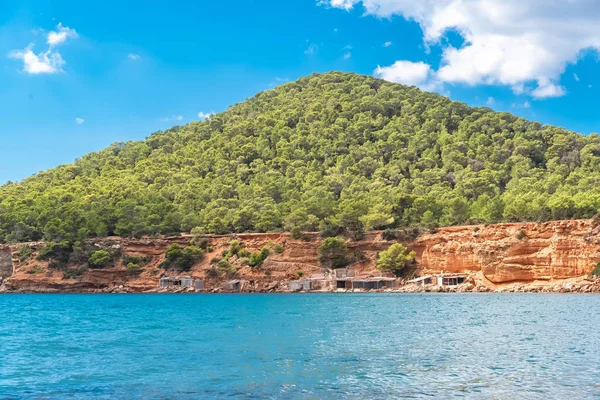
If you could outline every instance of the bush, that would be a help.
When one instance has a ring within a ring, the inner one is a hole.
[[[248,265],[253,268],[258,266],[262,265],[263,261],[264,261],[261,256],[261,253],[259,252],[253,252],[251,256]]]
[[[339,233],[339,229],[330,225],[327,225],[321,230],[320,235],[323,238],[327,238],[336,237]]]
[[[353,241],[359,241],[364,239],[365,237],[365,231],[363,230],[348,230],[347,233],[348,238]]]
[[[122,262],[124,266],[128,266],[130,264],[136,264],[140,266],[142,266],[146,265],[152,261],[152,256],[144,256],[144,257],[137,255],[124,255],[122,261]]]
[[[599,277],[600,275],[600,261],[595,267],[593,271],[591,272],[590,276],[595,277]]]
[[[397,240],[398,236],[398,232],[396,230],[392,229],[386,229],[386,230],[382,232],[382,239],[386,241],[393,241]]]
[[[291,234],[292,238],[297,239],[297,240],[302,238],[302,229],[298,226],[294,226],[291,230]]]
[[[107,266],[111,260],[110,253],[106,250],[100,250],[93,252],[88,261],[89,268],[103,268]]]
[[[45,271],[40,266],[36,264],[37,265],[32,266],[30,270],[26,273],[31,274],[37,274],[42,273]]]
[[[304,276],[304,272],[300,270],[301,271],[297,271],[298,278],[299,276],[300,278]]]
[[[181,248],[178,243],[174,243],[169,246],[169,247],[166,252],[165,257],[171,264],[173,263],[181,256],[182,252]]]
[[[242,247],[241,243],[236,239],[232,239],[234,240],[231,240],[229,248],[229,254],[233,256],[238,254]]]
[[[517,239],[520,240],[524,240],[522,239],[526,238],[526,234],[524,230],[520,230],[517,234]]]
[[[403,245],[399,243],[396,243],[391,245],[388,249],[379,253],[376,266],[381,272],[395,272],[402,269],[415,260],[415,252],[408,249]]]
[[[127,264],[127,271],[129,275],[134,276],[138,276],[143,272],[143,268],[139,265],[131,262]]]
[[[59,269],[67,265],[71,253],[73,249],[72,245],[69,241],[64,241],[59,243],[51,242],[41,249],[38,255],[37,259],[40,261],[49,261],[49,265],[52,265],[54,269]]]
[[[238,255],[239,258],[249,258],[251,255],[250,251],[245,248],[239,250]]]
[[[253,268],[262,265],[265,260],[269,257],[270,253],[270,249],[266,246],[260,250],[260,251],[252,253],[248,265]]]
[[[62,279],[64,280],[71,279],[78,279],[82,277],[86,271],[87,269],[83,267],[84,268],[71,268],[64,271]]]
[[[284,251],[284,247],[280,244],[276,244],[274,247],[274,252],[277,254],[282,254]]]
[[[318,250],[319,261],[323,266],[333,268],[342,268],[351,263],[350,259],[348,257],[349,252],[345,241],[343,238],[335,237],[327,237],[319,247]]]
[[[184,249],[181,248],[178,244],[174,243],[168,249],[165,255],[165,262],[160,265],[165,269],[174,267],[182,271],[189,271],[193,266],[204,258],[204,252],[200,247],[194,246],[189,246]]]
[[[19,249],[18,258],[20,262],[23,262],[29,260],[31,256],[32,256],[34,252],[34,248],[28,245],[24,245]]]

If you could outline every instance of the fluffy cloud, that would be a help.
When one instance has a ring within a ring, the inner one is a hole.
[[[390,47],[393,43],[390,41],[386,41],[388,42],[385,42],[383,46],[386,47]]]
[[[64,27],[60,22],[54,31],[49,31],[47,38],[47,42],[50,46],[54,46],[60,44],[64,42],[69,38],[76,38],[79,36],[75,30],[68,27]]]
[[[140,59],[140,55],[139,54],[131,53],[127,55],[130,60],[138,60]]]
[[[62,67],[66,64],[61,55],[54,47],[64,42],[69,38],[78,38],[77,32],[73,29],[66,27],[59,23],[55,30],[49,32],[47,36],[47,42],[48,46],[47,50],[37,53],[33,51],[33,43],[21,50],[13,50],[8,55],[9,58],[15,59],[23,61],[23,71],[29,74],[35,75],[40,74],[52,74],[64,72]]]
[[[428,64],[422,62],[396,61],[393,65],[384,67],[378,66],[374,73],[375,76],[389,81],[409,85],[413,85],[421,88],[424,90],[434,90],[439,83],[435,81],[433,72]]]
[[[84,123],[86,121],[82,118],[75,118],[76,125],[77,124],[79,124],[80,125]]]
[[[384,18],[397,15],[420,24],[426,45],[442,45],[442,39],[449,30],[457,32],[465,42],[458,48],[447,45],[443,50],[440,66],[436,74],[440,81],[449,83],[506,85],[518,93],[523,91],[537,98],[562,96],[567,92],[558,83],[568,64],[576,63],[581,52],[588,49],[600,50],[600,9],[596,0],[545,1],[540,0],[322,0],[329,6],[349,10],[361,3],[366,13]]]
[[[203,112],[199,112],[198,115],[197,115],[200,120],[204,120],[210,117],[215,114],[214,111],[212,111],[208,113]]]
[[[59,53],[50,49],[44,52],[36,53],[32,52],[33,44],[32,44],[22,50],[14,50],[9,53],[9,58],[17,59],[23,61],[23,71],[33,75],[42,74],[51,74],[63,72],[62,68],[65,62]]]

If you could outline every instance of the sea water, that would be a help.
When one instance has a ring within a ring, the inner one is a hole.
[[[153,295],[0,295],[0,398],[29,399],[126,399],[137,398],[180,399],[310,399],[467,398],[580,399],[600,396],[600,296],[584,295],[502,294],[391,294]]]

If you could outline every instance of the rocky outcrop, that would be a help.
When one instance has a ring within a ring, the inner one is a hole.
[[[12,276],[13,274],[14,265],[13,264],[11,250],[7,247],[3,248],[0,248],[0,278],[7,278]]]
[[[419,274],[442,273],[468,273],[476,279],[469,291],[504,290],[515,285],[560,285],[557,281],[587,276],[600,260],[600,229],[590,219],[541,223],[526,223],[468,226],[443,228],[434,233],[424,234],[406,245],[416,250],[417,260],[414,271]],[[47,262],[36,260],[36,255],[43,243],[28,243],[35,251],[28,260],[18,261],[23,244],[0,247],[0,276],[11,276],[6,280],[6,288],[11,291],[56,292],[140,292],[156,290],[159,278],[166,272],[160,267],[168,247],[174,242],[184,246],[189,244],[190,234],[172,237],[135,239],[111,237],[94,241],[96,247],[103,248],[114,247],[129,255],[152,256],[140,275],[131,275],[124,265],[119,264],[103,269],[86,269],[84,265],[70,265],[71,270],[80,268],[81,272],[76,278],[49,268]],[[251,268],[240,263],[236,265],[235,279],[241,279],[249,283],[248,290],[255,291],[279,290],[286,285],[279,284],[297,279],[300,274],[306,276],[322,272],[318,259],[319,234],[306,233],[301,240],[284,233],[264,234],[239,234],[234,236],[250,251],[256,251],[265,246],[280,245],[283,250],[279,255],[273,251],[260,268]],[[187,274],[195,278],[204,279],[208,290],[218,290],[224,281],[232,276],[212,276],[215,259],[228,247],[233,235],[207,236],[213,250]],[[362,240],[348,243],[351,251],[358,255],[359,261],[351,267],[363,272],[374,271],[377,253],[390,246],[393,242],[383,240],[380,232],[368,232]]]
[[[416,251],[419,264],[424,272],[472,272],[481,271],[484,277],[492,283],[499,284],[514,282],[546,281],[571,278],[589,274],[600,260],[600,231],[591,220],[569,220],[541,223],[503,224],[444,228],[433,234],[422,235],[412,245]]]

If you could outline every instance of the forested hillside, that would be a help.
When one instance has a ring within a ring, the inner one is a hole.
[[[592,217],[600,208],[600,136],[585,136],[551,126],[546,126],[487,108],[473,108],[438,95],[360,75],[334,72],[309,76],[262,93],[207,120],[153,134],[144,141],[115,144],[99,152],[88,154],[70,165],[61,166],[16,183],[0,186],[0,241],[58,240],[110,235],[137,236],[188,231],[196,227],[208,233],[296,230],[360,231],[385,227],[450,225],[479,222],[526,221]]]

